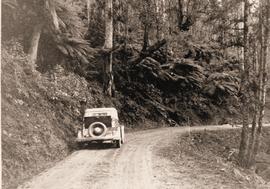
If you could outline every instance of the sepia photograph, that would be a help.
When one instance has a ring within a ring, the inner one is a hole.
[[[0,0],[1,4],[1,175],[1,188],[6,189],[270,189],[270,0]]]

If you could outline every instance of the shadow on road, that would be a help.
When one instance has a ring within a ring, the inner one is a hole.
[[[86,144],[81,144],[77,146],[77,150],[107,150],[115,148],[115,144],[111,143],[84,143]]]

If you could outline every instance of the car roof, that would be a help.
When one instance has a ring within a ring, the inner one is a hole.
[[[96,108],[86,109],[85,112],[84,117],[88,117],[97,116],[94,114],[99,113],[107,113],[107,115],[108,115],[115,119],[118,119],[118,114],[116,109],[112,107],[108,108]]]

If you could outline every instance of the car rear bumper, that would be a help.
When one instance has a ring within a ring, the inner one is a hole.
[[[88,142],[101,141],[112,141],[119,140],[119,138],[115,137],[106,137],[96,138],[88,137],[84,137],[82,138],[76,138],[76,139],[75,141],[80,143],[84,142]]]

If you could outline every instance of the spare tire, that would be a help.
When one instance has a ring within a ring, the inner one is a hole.
[[[105,124],[101,122],[95,122],[91,124],[88,129],[88,132],[91,137],[102,137],[106,134],[107,130],[107,128]]]

